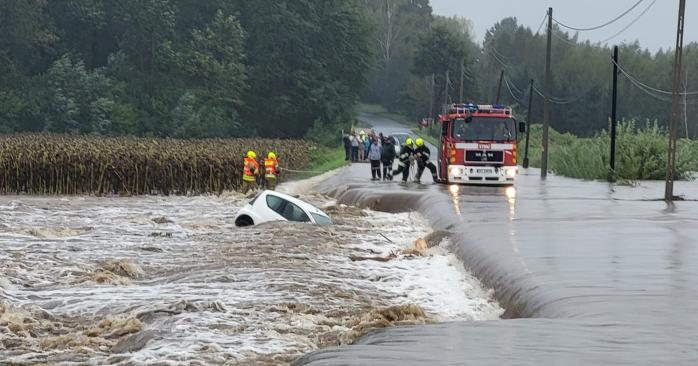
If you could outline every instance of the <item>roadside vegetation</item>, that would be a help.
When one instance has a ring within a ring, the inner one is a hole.
[[[26,134],[22,135],[0,135],[0,194],[46,194],[62,195],[85,194],[101,195],[108,194],[131,195],[156,194],[175,195],[217,193],[229,190],[236,190],[240,187],[243,156],[249,148],[258,152],[260,158],[269,151],[277,152],[282,168],[298,170],[306,168],[311,162],[311,158],[319,148],[313,143],[301,140],[249,139],[211,139],[189,140],[141,138]]]
[[[638,124],[634,121],[625,121],[619,124],[618,130],[615,178],[621,181],[654,180],[664,180],[666,173],[668,141],[666,131],[655,123]],[[581,138],[568,133],[559,133],[551,128],[550,133],[549,169],[557,174],[580,179],[607,179],[609,173],[610,135],[605,129],[593,138]],[[698,141],[685,139],[680,139],[678,143],[677,162],[677,179],[691,179],[691,175],[698,170]],[[531,129],[529,159],[531,167],[539,167],[542,150],[542,125],[534,124]],[[520,163],[523,159],[525,138],[521,138],[519,144],[519,153]]]

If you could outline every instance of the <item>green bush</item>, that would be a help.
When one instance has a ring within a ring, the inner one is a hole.
[[[658,126],[657,122],[649,123],[639,127],[635,121],[622,121],[618,129],[615,178],[621,180],[661,180],[665,178],[666,171],[668,143],[666,131]],[[549,169],[557,174],[582,179],[606,179],[609,173],[610,135],[607,131],[603,131],[593,138],[580,138],[568,133],[562,134],[550,128]],[[678,179],[689,179],[692,172],[698,171],[698,141],[682,139],[678,143],[676,170]],[[532,125],[531,130],[529,157],[531,166],[540,167],[542,148],[542,125]],[[519,143],[519,152],[523,156],[524,140]]]

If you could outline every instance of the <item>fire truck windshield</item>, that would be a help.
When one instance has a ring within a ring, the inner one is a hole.
[[[456,119],[454,123],[453,132],[453,138],[459,141],[485,141],[504,142],[516,139],[516,127],[515,120],[510,118],[482,117],[473,117],[472,121],[467,123],[465,119]]]

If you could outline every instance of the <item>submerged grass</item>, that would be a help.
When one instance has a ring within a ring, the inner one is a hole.
[[[607,179],[610,173],[618,180],[625,181],[650,180],[664,180],[666,172],[668,143],[666,131],[653,122],[639,127],[635,121],[625,121],[619,124],[617,142],[616,171],[610,172],[610,135],[606,130],[591,138],[580,138],[568,133],[563,134],[550,129],[549,169],[556,174],[581,179]],[[690,179],[693,172],[698,171],[698,141],[685,139],[681,139],[678,143],[676,168],[677,174],[676,179]],[[540,167],[542,148],[542,125],[532,125],[531,130],[529,157],[531,166]],[[524,139],[519,142],[519,153],[523,156]]]

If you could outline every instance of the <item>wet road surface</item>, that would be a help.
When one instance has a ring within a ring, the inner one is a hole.
[[[582,365],[698,365],[698,214],[698,202],[688,201],[669,206],[662,202],[663,186],[662,182],[643,182],[638,187],[613,186],[600,182],[587,182],[553,176],[542,182],[536,169],[525,171],[513,189],[490,187],[403,186],[396,183],[369,184],[362,179],[360,167],[354,166],[342,176],[324,183],[324,191],[335,196],[340,201],[393,212],[415,210],[425,216],[433,227],[451,231],[456,253],[470,271],[495,292],[495,296],[506,310],[505,319],[476,323],[468,321],[390,329],[375,332],[351,346],[326,350],[307,356],[298,364],[317,365]],[[698,199],[698,182],[679,182],[675,190],[689,199]]]

